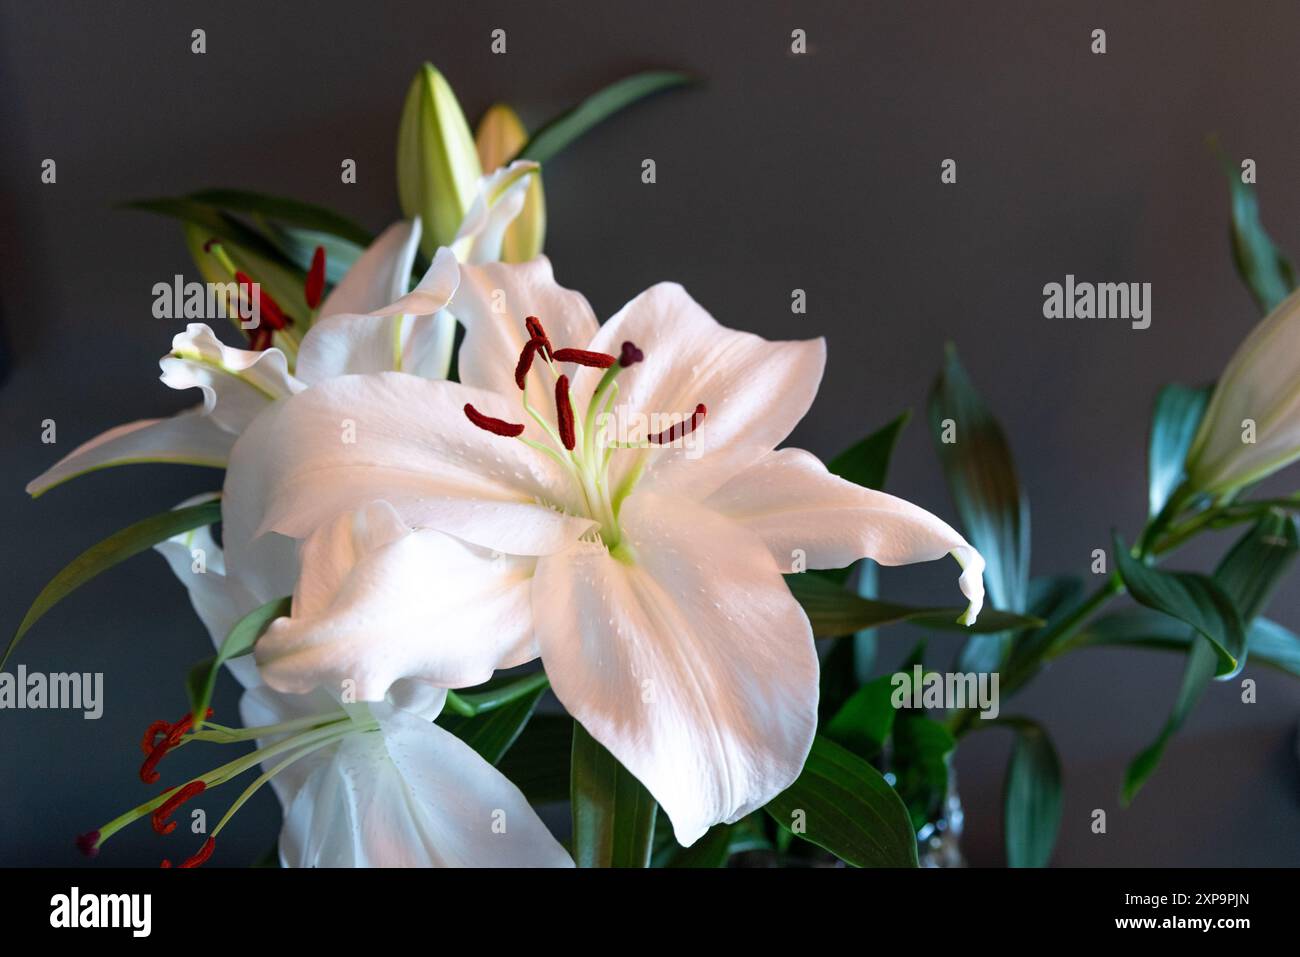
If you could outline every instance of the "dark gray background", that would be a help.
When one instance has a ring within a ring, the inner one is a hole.
[[[11,370],[0,394],[1,634],[10,631],[45,580],[81,549],[130,522],[217,485],[216,472],[137,466],[88,476],[31,502],[22,485],[72,446],[119,422],[175,411],[195,401],[157,383],[157,364],[178,324],[151,318],[152,284],[191,269],[174,223],[112,208],[116,201],[222,185],[291,195],[335,207],[377,230],[396,216],[393,149],[400,105],[412,71],[427,58],[448,75],[472,120],[495,99],[509,100],[534,125],[615,77],[649,65],[688,68],[708,79],[704,89],[659,97],[599,129],[548,166],[549,246],[559,280],[586,293],[603,316],[655,280],[678,279],[723,322],[773,337],[828,336],[831,354],[820,399],[792,440],[826,457],[908,407],[921,411],[946,339],[956,340],[972,376],[1004,421],[1033,502],[1034,573],[1081,571],[1115,526],[1133,535],[1145,506],[1144,450],[1149,406],[1160,382],[1211,380],[1257,316],[1229,261],[1225,182],[1204,141],[1216,132],[1233,156],[1257,159],[1265,220],[1282,245],[1300,253],[1300,129],[1294,117],[1300,9],[1288,3],[656,3],[435,3],[3,3],[4,273],[0,291]],[[1300,689],[1279,674],[1254,668],[1260,703],[1240,705],[1236,686],[1215,684],[1132,809],[1117,806],[1123,766],[1159,729],[1178,685],[1182,661],[1156,652],[1089,651],[1062,661],[1013,704],[1050,727],[1066,768],[1068,790],[1056,864],[1291,865],[1300,860],[1295,732]],[[184,713],[183,673],[208,651],[205,635],[161,560],[148,554],[89,585],[43,620],[15,660],[35,670],[105,671],[107,710],[98,723],[64,712],[0,712],[0,864],[77,864],[71,838],[151,794],[136,780],[139,734],[152,719]],[[1094,281],[1151,281],[1155,321],[1142,333],[1117,322],[1044,320],[1041,288],[1069,272]],[[999,863],[1005,733],[972,736],[958,759],[972,862]],[[953,517],[926,430],[915,420],[900,445],[890,489]],[[263,793],[223,835],[215,862],[243,865],[272,842],[277,809]],[[952,600],[956,570],[948,564],[887,572],[883,590],[899,600]],[[105,848],[103,863],[152,865],[189,848],[137,825]],[[1300,614],[1289,583],[1270,613],[1295,628]],[[890,665],[915,637],[902,630],[884,641]],[[792,28],[808,30],[809,55],[789,55]],[[1108,809],[1109,834],[1089,833],[1090,809]],[[939,184],[942,158],[959,160],[958,185]],[[789,314],[792,288],[808,290],[808,316]],[[58,421],[58,448],[39,443],[43,418]],[[489,32],[508,30],[509,54],[490,55]],[[235,684],[224,678],[216,707],[233,714]],[[1092,28],[1108,30],[1108,54],[1089,53]],[[40,184],[42,158],[58,160],[58,184]],[[207,55],[189,53],[192,28],[207,29]],[[358,184],[340,184],[342,158],[358,161]],[[644,157],[657,160],[658,184],[639,182]],[[1204,565],[1218,553],[1202,548],[1187,557]]]

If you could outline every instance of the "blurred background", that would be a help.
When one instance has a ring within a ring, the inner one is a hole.
[[[10,633],[41,586],[76,553],[123,526],[220,483],[216,471],[140,465],[89,475],[31,502],[22,486],[62,454],[108,427],[194,403],[159,383],[157,363],[181,323],[152,317],[153,283],[195,274],[175,222],[113,207],[123,200],[225,186],[293,196],[337,209],[376,231],[398,216],[393,153],[401,103],[414,69],[428,59],[451,81],[472,123],[491,102],[506,100],[534,127],[611,80],[646,67],[687,68],[706,79],[703,88],[660,96],[613,118],[545,167],[550,255],[561,283],[582,290],[603,317],[656,280],[678,280],[723,323],[777,338],[827,336],[830,356],[820,399],[790,441],[827,458],[925,398],[949,339],[1006,429],[1032,506],[1033,573],[1082,572],[1116,527],[1131,539],[1145,517],[1145,435],[1157,386],[1211,381],[1259,315],[1229,257],[1227,184],[1205,138],[1215,133],[1230,157],[1256,159],[1263,219],[1281,248],[1300,253],[1300,129],[1294,115],[1300,7],[1286,2],[1038,2],[652,3],[312,3],[27,4],[0,2],[3,258],[0,299],[6,378],[0,386],[0,635]],[[1051,731],[1066,771],[1064,815],[1055,865],[1294,865],[1300,861],[1299,683],[1251,665],[1259,703],[1243,706],[1237,683],[1214,684],[1132,807],[1118,805],[1124,767],[1158,732],[1178,688],[1183,659],[1156,651],[1089,650],[1059,661],[1004,709],[1033,715]],[[68,711],[0,711],[0,865],[76,865],[72,838],[149,796],[136,777],[142,729],[185,712],[184,674],[209,651],[207,637],[161,558],[147,553],[89,584],[40,622],[9,667],[105,673],[105,716],[94,722]],[[1001,864],[1001,785],[1011,736],[990,730],[964,740],[957,763],[970,863]],[[1118,321],[1043,319],[1041,287],[1070,273],[1084,280],[1152,283],[1153,324],[1143,332]],[[890,490],[955,521],[922,414],[905,430],[888,480]],[[242,866],[272,843],[279,809],[264,790],[224,833],[213,863]],[[956,570],[945,563],[883,572],[882,596],[920,603],[953,603]],[[176,848],[140,825],[105,849],[101,863],[152,866]],[[902,660],[919,633],[902,627],[882,634],[881,668]],[[1300,605],[1289,582],[1279,590],[1268,616],[1300,629]],[[1181,564],[1205,569],[1227,539],[1187,551]],[[214,705],[233,715],[237,687],[224,677]],[[933,637],[931,662],[951,661],[954,638]],[[180,753],[175,770],[207,768],[204,755]],[[1092,808],[1108,810],[1108,834],[1090,832]],[[940,184],[939,164],[957,159],[958,184]],[[790,314],[792,289],[807,290],[807,315]],[[192,29],[207,30],[207,54],[190,54]],[[357,160],[357,184],[339,182],[342,159]],[[507,30],[508,54],[489,52],[494,28]],[[808,54],[789,53],[794,28],[807,31]],[[40,443],[45,418],[57,421],[58,446]],[[1094,28],[1107,30],[1107,54],[1089,52]],[[40,183],[44,158],[57,160],[57,184]],[[656,160],[657,183],[640,182],[642,159]],[[1294,467],[1273,491],[1296,486]]]

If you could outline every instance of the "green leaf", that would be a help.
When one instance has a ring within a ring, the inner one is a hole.
[[[317,246],[324,248],[326,255],[326,280],[329,285],[337,285],[365,251],[362,247],[330,234],[271,223],[266,225],[268,237],[293,264],[295,268],[306,272],[310,267]]]
[[[33,625],[56,604],[79,587],[113,566],[174,536],[220,520],[221,501],[209,501],[198,505],[172,510],[147,518],[115,533],[82,553],[58,573],[41,591],[24,617],[0,661],[0,668],[6,663],[20,641]]]
[[[984,580],[991,605],[1017,613],[1025,609],[1028,596],[1030,541],[1029,504],[1018,480],[1011,451],[1003,430],[969,379],[958,358],[955,347],[948,344],[943,367],[931,391],[928,409],[932,434],[949,488],[969,541],[986,560]],[[970,639],[959,656],[958,671],[996,671],[1010,646],[1011,634],[993,634]],[[949,435],[945,422],[954,429]]]
[[[357,247],[363,248],[370,245],[374,237],[365,229],[349,219],[326,208],[294,199],[255,192],[229,189],[210,189],[189,194],[186,200],[216,209],[264,217],[280,224],[323,233],[343,239]]]
[[[905,805],[898,794],[872,765],[821,735],[817,735],[800,777],[787,789],[766,805],[765,810],[785,829],[829,851],[848,864],[859,867],[916,867],[918,863],[916,837]]]
[[[1185,652],[1189,650],[1193,636],[1181,622],[1159,612],[1144,608],[1130,608],[1099,617],[1083,628],[1063,647],[1068,650],[1097,646],[1139,647],[1155,650]],[[1264,664],[1300,678],[1300,638],[1283,626],[1270,620],[1259,618],[1248,629],[1248,645],[1252,663]]]
[[[547,690],[547,684],[534,682],[527,690],[508,699],[497,706],[471,717],[445,712],[439,717],[438,722],[460,738],[490,763],[496,765],[516,741],[532,716],[538,702]]]
[[[1293,564],[1298,546],[1295,522],[1282,513],[1274,512],[1263,517],[1224,556],[1213,576],[1240,613],[1247,627],[1263,608],[1283,575]],[[1122,795],[1125,805],[1131,801],[1156,768],[1169,742],[1195,707],[1215,673],[1218,657],[1212,645],[1198,634],[1192,638],[1184,673],[1173,708],[1156,739],[1131,762],[1126,772]],[[1247,643],[1235,669],[1227,678],[1237,674],[1245,662]]]
[[[784,576],[787,584],[811,621],[815,638],[832,637],[851,634],[862,629],[906,621],[930,628],[979,633],[994,632],[1042,625],[1041,620],[1028,616],[1012,614],[989,608],[982,611],[977,622],[969,626],[957,622],[965,608],[925,608],[866,599],[845,590],[823,576],[811,572]]]
[[[535,161],[544,164],[589,130],[613,114],[654,93],[695,82],[694,78],[684,73],[669,71],[647,71],[624,78],[588,97],[574,107],[552,120],[534,133],[515,158]]]
[[[572,745],[571,776],[574,858],[578,867],[645,867],[649,864],[653,841],[657,804],[643,785],[579,724],[575,721]]]
[[[907,807],[913,827],[918,831],[939,814],[947,793],[950,761],[956,742],[950,731],[942,724],[922,714],[904,711],[894,721],[891,767],[895,776],[895,788]]]
[[[252,652],[257,641],[275,619],[287,616],[290,612],[292,598],[286,597],[270,601],[251,611],[234,624],[219,648],[216,656],[208,658],[198,664],[190,671],[188,686],[194,730],[198,730],[202,724],[212,697],[221,665],[229,660]]]
[[[868,679],[874,665],[877,647],[877,637],[874,628],[865,628],[843,638],[823,656],[819,710],[825,715],[831,714]],[[883,489],[889,463],[898,438],[911,416],[910,411],[905,411],[893,421],[861,440],[831,461],[828,468],[831,473],[861,486],[878,490]],[[826,570],[821,573],[831,580],[843,584],[852,578],[854,593],[869,600],[876,598],[878,565],[869,559],[863,559],[846,568]]]
[[[1234,264],[1263,314],[1270,312],[1296,287],[1295,273],[1291,262],[1277,248],[1261,222],[1255,185],[1241,182],[1241,170],[1221,156],[1229,185],[1231,209],[1230,238]]]
[[[1193,627],[1213,644],[1218,653],[1217,676],[1225,677],[1235,674],[1245,650],[1245,634],[1240,615],[1230,598],[1216,582],[1203,575],[1186,572],[1168,572],[1147,566],[1131,556],[1117,533],[1114,537],[1113,549],[1117,570],[1133,598],[1141,604],[1176,618]]]
[[[720,868],[725,867],[730,856],[733,825],[719,824],[711,828],[689,848],[678,848],[667,857],[663,866],[670,868]]]
[[[132,201],[124,204],[124,208],[149,212],[170,217],[192,226],[201,234],[200,244],[214,238],[227,247],[235,246],[254,256],[277,262],[285,267],[293,265],[276,245],[260,233],[233,217],[207,204],[185,197],[162,197]],[[230,277],[225,277],[220,280],[225,281]]]
[[[570,798],[570,765],[575,722],[566,715],[536,714],[524,727],[514,745],[504,755],[498,764],[499,769],[527,798],[534,805],[566,801]]]
[[[1073,576],[1052,576],[1032,579],[1029,586],[1028,612],[1045,622],[1041,627],[1018,634],[1014,640],[1012,650],[1004,669],[1001,688],[1003,694],[1022,685],[1033,676],[1041,665],[1041,657],[1052,641],[1055,628],[1081,602],[1083,589],[1081,580]]]
[[[910,419],[911,413],[909,409],[883,427],[864,438],[831,460],[828,466],[829,472],[846,480],[867,488],[879,490],[883,488],[890,460],[901,432]]]
[[[448,692],[448,707],[457,714],[470,717],[499,708],[539,689],[544,692],[550,685],[544,670],[521,677],[510,677],[481,686],[485,690],[477,691]]]
[[[1148,468],[1149,474],[1149,515],[1153,520],[1164,509],[1171,495],[1184,479],[1184,464],[1187,453],[1205,410],[1211,389],[1207,388],[1192,388],[1172,383],[1162,388],[1157,397],[1153,414],[1149,444]]]
[[[998,724],[1012,727],[1018,735],[1008,764],[1004,787],[1004,838],[1008,865],[1012,867],[1046,867],[1049,862],[1059,829],[1062,813],[1062,786],[1060,762],[1046,731],[1035,722],[1025,718],[1010,717],[996,720]]]
[[[823,731],[826,737],[864,759],[870,761],[878,757],[893,727],[897,710],[893,705],[893,675],[885,675],[867,683],[851,696],[826,724]]]

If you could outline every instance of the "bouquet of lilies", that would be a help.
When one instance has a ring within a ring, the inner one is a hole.
[[[328,209],[260,194],[221,189],[134,204],[181,220],[190,254],[239,344],[197,320],[178,333],[160,363],[167,387],[199,391],[196,406],[173,417],[124,424],[82,445],[29,484],[33,496],[103,467],[175,462],[225,470],[221,488],[144,519],[82,553],[38,595],[5,656],[51,606],[101,571],[152,547],[184,586],[214,645],[186,679],[190,711],[144,730],[140,776],[152,796],[76,840],[88,855],[143,817],[162,835],[176,831],[183,806],[228,783],[227,811],[177,856],[183,868],[209,860],[221,832],[254,792],[270,783],[284,812],[275,860],[284,866],[722,866],[746,854],[777,863],[915,867],[950,827],[948,765],[961,736],[989,725],[1018,735],[1006,781],[1009,862],[1046,864],[1060,820],[1060,766],[1044,728],[1026,718],[953,707],[937,717],[899,704],[899,686],[929,681],[922,645],[882,677],[873,677],[878,629],[897,622],[968,633],[956,670],[1000,675],[1004,695],[1069,650],[1102,643],[1156,645],[1185,653],[1188,677],[1168,725],[1125,783],[1131,797],[1208,681],[1237,677],[1247,658],[1297,671],[1300,640],[1258,613],[1297,549],[1292,500],[1245,499],[1245,490],[1300,455],[1300,300],[1282,290],[1212,390],[1168,386],[1158,397],[1151,442],[1151,518],[1131,546],[1117,536],[1090,598],[1075,577],[1029,578],[1029,513],[1004,436],[951,352],[930,399],[930,420],[966,535],[924,509],[880,490],[903,416],[830,461],[781,444],[814,401],[827,357],[824,340],[772,341],[723,325],[676,283],[646,289],[602,324],[581,294],[559,284],[545,255],[544,164],[591,126],[646,95],[689,82],[674,72],[639,73],[599,92],[530,136],[508,106],[492,107],[473,134],[445,78],[426,65],[411,83],[397,139],[397,179],[402,218],[375,237]],[[874,567],[953,558],[962,599],[917,608],[876,597]],[[1155,561],[1203,530],[1248,525],[1212,575],[1160,570]],[[1284,261],[1245,220],[1238,222],[1239,259],[1259,283],[1280,283]],[[236,745],[206,773],[162,787],[169,752],[188,745]],[[244,687],[237,722],[210,708],[223,669]],[[553,835],[535,808],[570,801],[572,833]],[[1140,607],[1108,615],[1102,606],[1125,591]]]

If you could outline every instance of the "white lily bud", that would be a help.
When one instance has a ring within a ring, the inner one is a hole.
[[[1188,486],[1196,492],[1220,495],[1266,477],[1300,457],[1300,293],[1293,293],[1264,318],[1239,346],[1219,379],[1186,459]]]
[[[432,65],[425,63],[412,82],[404,107],[398,136],[397,171],[399,198],[404,216],[409,219],[419,217],[424,225],[420,249],[430,259],[441,245],[449,245],[455,237],[466,213],[474,201],[481,172],[473,135],[454,93],[444,77]]]
[[[505,165],[516,156],[528,139],[527,131],[517,115],[508,105],[498,103],[492,106],[484,115],[477,129],[475,138],[482,169],[489,173]],[[506,230],[499,257],[506,262],[524,262],[542,253],[546,226],[546,210],[541,176],[539,172],[532,176],[525,198],[523,209]]]

